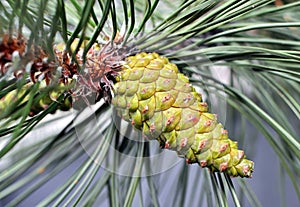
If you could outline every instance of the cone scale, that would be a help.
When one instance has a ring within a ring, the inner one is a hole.
[[[169,61],[167,58],[161,56],[156,53],[140,53],[134,56],[128,56],[117,78],[117,82],[114,86],[114,97],[111,102],[115,107],[119,116],[133,125],[136,129],[141,130],[148,139],[154,139],[158,140],[162,148],[176,151],[179,156],[185,157],[188,163],[197,163],[202,167],[206,167],[215,172],[225,172],[231,176],[250,177],[253,171],[254,163],[246,158],[243,151],[238,149],[237,143],[228,138],[228,133],[218,121],[216,115],[208,112],[208,108],[206,103],[202,101],[201,95],[196,92],[189,82],[188,78],[179,72],[177,66]]]

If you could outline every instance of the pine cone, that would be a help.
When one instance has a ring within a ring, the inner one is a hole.
[[[72,100],[71,96],[65,93],[66,87],[65,85],[61,83],[60,82],[58,87],[52,88],[47,88],[46,82],[44,79],[40,84],[39,90],[41,91],[40,93],[36,94],[36,97],[33,102],[30,108],[30,112],[29,115],[33,116],[48,108],[51,103],[55,102],[59,103],[57,110],[58,109],[64,111],[68,111],[72,106]],[[19,89],[16,89],[10,92],[5,96],[0,99],[0,111],[5,110],[11,103],[15,102],[23,96],[26,92],[33,84],[31,81],[23,86]],[[19,103],[22,104],[29,100],[29,95],[28,95]],[[64,93],[64,99],[60,102],[58,102],[58,100],[59,96],[63,94]],[[51,112],[54,113],[55,111]]]
[[[135,128],[141,130],[150,139],[155,139],[159,141],[162,148],[173,150],[177,152],[179,156],[184,156],[188,163],[197,163],[202,167],[206,167],[215,172],[223,172],[227,173],[231,176],[250,177],[253,171],[254,163],[246,158],[243,151],[237,149],[237,143],[229,139],[227,132],[220,123],[218,123],[216,115],[208,112],[207,103],[203,102],[201,97],[190,84],[188,78],[179,72],[177,66],[164,57],[160,56],[156,53],[140,53],[136,55],[128,57],[120,72],[114,87],[114,96],[112,103],[116,108],[119,115],[125,120],[132,123]]]
[[[65,95],[63,100],[59,104],[58,109],[63,110],[68,110],[72,107],[72,102],[70,91],[65,91],[71,87],[73,75],[77,72],[73,63],[72,65],[70,59],[66,54],[66,57],[62,57],[62,53],[54,47],[57,60],[48,60],[48,55],[40,46],[31,46],[28,50],[24,50],[27,46],[27,40],[21,36],[16,37],[5,34],[0,41],[0,76],[8,75],[9,79],[12,71],[15,78],[20,79],[29,72],[30,76],[29,82],[20,88],[10,92],[0,99],[0,110],[5,110],[9,105],[22,97],[29,88],[31,86],[37,82],[41,82],[39,89],[46,93],[37,93],[30,110],[30,115],[34,115],[46,109],[51,103],[56,102],[59,96],[63,94]],[[21,101],[20,105],[27,101],[28,101],[29,95],[28,95]],[[58,68],[61,68],[59,73]],[[57,85],[57,87],[52,87]]]

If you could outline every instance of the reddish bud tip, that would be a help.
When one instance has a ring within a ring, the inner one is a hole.
[[[165,79],[164,82],[165,84],[169,84],[170,83],[170,79]]]
[[[204,127],[208,127],[211,126],[213,121],[211,120],[207,120],[204,125],[206,126]]]
[[[168,140],[165,144],[165,147],[163,148],[168,149],[169,147],[169,143]]]
[[[150,131],[153,132],[154,132],[155,128],[155,124],[153,123],[151,123],[150,127]]]
[[[171,124],[175,118],[173,114],[171,117],[167,119],[166,124],[167,126]]]
[[[226,162],[222,163],[221,162],[219,169],[221,172],[226,170],[228,167],[228,163]]]
[[[201,162],[200,160],[200,165],[201,167],[205,167],[207,165],[207,161],[206,160],[202,160]]]
[[[203,139],[205,140],[200,141],[198,148],[199,149],[201,150],[202,149],[206,146],[207,140],[208,139]]]
[[[238,158],[241,159],[244,157],[244,151],[240,150],[238,152]]]
[[[194,98],[193,97],[191,94],[189,94],[183,99],[184,103],[186,103]]]
[[[219,151],[220,152],[224,152],[228,147],[228,143],[225,143],[221,145]]]
[[[181,147],[185,147],[187,145],[188,139],[189,138],[182,138],[180,141],[180,145]]]
[[[142,111],[143,114],[145,114],[149,109],[148,105],[146,105]]]
[[[245,175],[249,175],[250,174],[250,170],[249,165],[245,165],[244,167],[243,165],[243,172]]]
[[[143,88],[141,91],[141,94],[145,94],[147,92],[147,88]]]
[[[201,106],[206,107],[209,105],[205,102],[201,102]]]
[[[199,118],[194,114],[190,115],[189,115],[188,119],[190,120],[188,121],[191,121],[196,124],[197,122],[198,124]]]
[[[221,133],[225,135],[228,134],[228,131],[224,129],[223,128]]]
[[[162,100],[162,102],[164,102],[168,101],[171,97],[169,94],[165,96],[164,96]]]

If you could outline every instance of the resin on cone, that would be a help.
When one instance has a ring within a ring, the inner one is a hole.
[[[196,92],[189,82],[188,78],[179,72],[177,66],[164,57],[160,56],[156,53],[141,53],[127,58],[117,78],[117,82],[114,87],[114,97],[111,102],[115,106],[119,116],[133,125],[137,129],[141,130],[150,139],[155,139],[159,141],[162,148],[173,150],[177,152],[179,156],[185,157],[188,163],[197,163],[202,167],[206,167],[215,172],[225,172],[231,176],[250,177],[253,171],[254,163],[246,158],[243,151],[238,149],[237,143],[229,139],[227,131],[223,128],[222,124],[218,123],[216,115],[208,112],[208,108],[206,103],[202,101],[201,95]]]

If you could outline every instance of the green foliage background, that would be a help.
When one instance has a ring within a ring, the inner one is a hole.
[[[202,88],[208,101],[217,97],[218,103],[210,103],[211,109],[226,115],[225,125],[233,139],[237,140],[250,159],[255,161],[261,159],[258,155],[260,133],[276,154],[275,161],[279,163],[279,176],[275,178],[281,188],[280,206],[288,206],[290,198],[285,192],[286,180],[293,185],[293,195],[300,202],[300,140],[299,136],[300,100],[300,28],[300,1],[281,1],[283,6],[275,6],[275,1],[265,0],[134,0],[93,0],[87,1],[8,0],[0,2],[0,34],[23,34],[29,41],[29,45],[40,45],[49,53],[49,58],[53,58],[52,45],[64,41],[69,52],[72,42],[78,37],[80,41],[88,40],[84,53],[96,42],[105,43],[119,35],[124,35],[122,45],[135,48],[141,51],[155,51],[171,59],[190,80],[197,87]],[[110,106],[101,101],[87,115],[82,112],[85,107],[67,112],[57,112],[54,116],[49,114],[57,110],[59,104],[55,101],[46,110],[34,117],[27,117],[33,101],[44,94],[39,93],[37,83],[28,90],[29,100],[21,104],[23,97],[0,112],[1,163],[0,168],[0,199],[8,206],[17,206],[44,187],[60,173],[76,162],[81,162],[63,183],[57,183],[56,188],[45,197],[37,198],[38,206],[129,206],[133,204],[141,206],[262,206],[256,192],[252,190],[248,180],[238,178],[233,181],[228,176],[180,163],[173,169],[157,175],[142,178],[138,176],[127,177],[102,169],[100,164],[108,159],[111,167],[117,169],[122,161],[117,154],[108,156],[107,152],[110,145],[121,151],[137,158],[132,173],[138,175],[145,164],[141,155],[151,155],[154,147],[147,143],[136,143],[123,137],[114,123],[114,113]],[[28,76],[20,80],[13,79],[9,74],[1,74],[0,79],[0,98],[4,97],[11,91],[22,87]],[[263,172],[255,168],[252,180],[268,176],[273,176],[273,172]],[[43,130],[34,142],[28,134],[39,128]],[[218,76],[221,67],[226,70],[227,78]],[[60,126],[58,130],[51,130],[53,125]],[[86,153],[86,149],[91,152],[90,157]],[[130,127],[126,133],[132,134]]]

